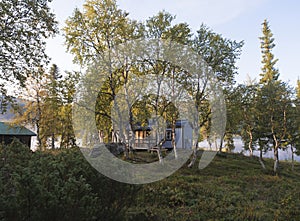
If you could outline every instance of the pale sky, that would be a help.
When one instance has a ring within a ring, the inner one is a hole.
[[[265,18],[269,20],[269,24],[274,35],[276,46],[273,51],[275,58],[279,59],[277,66],[280,72],[280,78],[285,81],[289,81],[291,85],[295,86],[297,80],[300,76],[300,71],[298,67],[300,47],[300,1],[296,0],[288,0],[284,1],[280,0],[205,0],[119,0],[118,4],[120,8],[129,12],[131,18],[142,21],[162,10],[167,11],[177,16],[175,22],[187,22],[195,33],[202,23],[206,24],[215,32],[220,34],[229,39],[239,41],[244,40],[245,44],[242,50],[242,54],[237,64],[239,74],[236,80],[241,83],[245,81],[247,74],[252,78],[258,78],[260,72],[261,60],[260,43],[258,37],[262,35],[261,30],[261,24]],[[79,67],[72,64],[72,55],[65,53],[66,49],[64,45],[64,40],[62,36],[58,36],[48,41],[47,48],[47,53],[52,59],[52,63],[56,63],[59,67],[61,71],[66,71],[79,70]],[[60,23],[60,28],[62,28],[66,19],[71,16],[75,7],[81,8],[85,0],[52,0],[54,1],[50,4]]]

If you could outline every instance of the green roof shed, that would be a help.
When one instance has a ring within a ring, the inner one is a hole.
[[[0,122],[0,142],[6,144],[10,144],[14,138],[16,138],[29,147],[31,146],[31,138],[32,136],[36,136],[36,134],[32,131],[23,126],[19,126],[7,123],[8,122]]]

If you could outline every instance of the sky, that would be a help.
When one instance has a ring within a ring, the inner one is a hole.
[[[120,9],[127,11],[132,19],[143,21],[163,10],[167,11],[176,16],[175,23],[184,22],[189,24],[193,32],[197,31],[202,23],[206,24],[210,29],[228,39],[245,42],[239,61],[237,63],[238,70],[237,83],[244,83],[247,79],[249,75],[251,79],[259,79],[259,75],[261,67],[261,55],[259,38],[262,34],[261,29],[261,23],[266,19],[268,20],[276,45],[273,51],[275,58],[279,59],[276,65],[280,73],[280,79],[295,86],[297,80],[300,76],[299,64],[300,41],[300,1],[296,0],[288,0],[284,1],[280,0],[218,0],[117,0]],[[47,54],[53,58],[51,62],[57,64],[61,71],[65,71],[80,70],[80,67],[72,63],[73,56],[67,53],[61,31],[56,37],[47,41]],[[54,0],[50,5],[58,20],[60,28],[64,27],[65,20],[72,15],[75,7],[81,8],[85,0]]]

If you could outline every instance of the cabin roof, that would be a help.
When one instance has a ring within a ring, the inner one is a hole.
[[[149,126],[145,126],[135,125],[133,129],[135,131],[151,131],[152,128]]]
[[[152,130],[152,126],[151,124],[147,126],[142,126],[138,124],[136,126],[135,124],[133,130],[136,131],[150,131]],[[182,128],[186,126],[188,124],[190,124],[188,120],[176,120],[175,125],[176,128]],[[168,130],[171,128],[170,125],[165,129]]]
[[[183,127],[190,122],[187,121],[187,120],[177,120],[175,124],[176,127]]]
[[[7,135],[30,136],[36,136],[36,134],[32,131],[23,126],[18,126],[3,122],[0,122],[0,135]]]

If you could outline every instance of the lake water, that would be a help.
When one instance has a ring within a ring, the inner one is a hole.
[[[250,152],[243,149],[244,144],[240,137],[236,137],[238,138],[234,138],[234,142],[235,148],[232,152],[237,153],[242,153],[246,156],[250,156]],[[288,149],[282,150],[280,148],[279,153],[279,160],[284,161],[291,161],[292,157],[292,153],[290,147],[286,148]],[[263,153],[263,157],[266,158],[274,158],[274,156],[273,151],[268,151],[265,153]],[[209,149],[209,145],[207,141],[203,141],[199,143],[199,147],[206,149]],[[295,161],[296,161],[300,162],[300,156],[297,156],[295,153],[294,156]],[[258,150],[253,151],[253,155],[258,156],[260,154]],[[213,147],[214,149],[214,145],[212,145]]]

